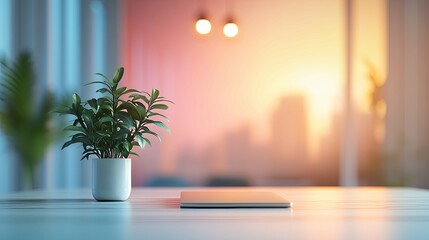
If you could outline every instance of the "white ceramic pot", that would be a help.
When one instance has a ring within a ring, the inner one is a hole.
[[[130,195],[131,191],[131,159],[127,158],[111,158],[107,159],[93,159],[92,186],[92,194],[95,199],[99,201],[124,201],[128,199]]]

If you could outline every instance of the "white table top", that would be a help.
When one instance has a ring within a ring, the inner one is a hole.
[[[179,209],[180,190],[194,190],[194,188],[179,189],[175,188],[141,188],[133,189],[130,199],[125,202],[97,202],[93,200],[89,189],[71,190],[24,192],[16,193],[0,197],[0,239],[157,239],[330,239],[429,239],[429,190],[406,188],[331,188],[305,187],[303,188],[246,188],[250,190],[272,190],[293,201],[294,205],[292,209]]]

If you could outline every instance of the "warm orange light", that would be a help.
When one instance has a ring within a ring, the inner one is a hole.
[[[211,30],[211,23],[207,19],[201,18],[196,22],[195,28],[196,27],[197,32],[203,35],[208,34]]]
[[[239,30],[237,25],[235,23],[229,22],[224,26],[223,31],[225,36],[231,38],[235,37],[238,33]]]

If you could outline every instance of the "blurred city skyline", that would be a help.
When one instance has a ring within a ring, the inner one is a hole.
[[[238,179],[250,185],[265,186],[298,186],[325,185],[331,186],[339,184],[339,174],[341,139],[341,127],[342,118],[340,113],[334,116],[327,134],[320,139],[320,152],[310,155],[308,136],[308,117],[306,111],[305,97],[299,95],[283,96],[269,119],[271,129],[270,140],[265,143],[258,143],[252,139],[252,128],[248,125],[244,124],[239,128],[229,131],[200,150],[196,149],[183,149],[175,159],[167,164],[157,163],[142,159],[147,165],[158,165],[153,169],[143,170],[143,178],[136,181],[148,184],[153,178],[164,177],[175,177],[185,180],[191,185],[205,185],[213,178]],[[360,162],[358,167],[359,185],[374,185],[387,184],[383,179],[383,173],[381,167],[381,146],[374,135],[376,124],[373,114],[365,113],[359,113],[357,119],[359,123],[357,141]]]

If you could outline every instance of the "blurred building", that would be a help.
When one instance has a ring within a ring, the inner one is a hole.
[[[340,162],[340,157],[342,129],[341,127],[342,119],[340,114],[335,114],[332,118],[330,126],[328,132],[320,140],[320,150],[318,158],[312,161],[311,173],[311,177],[316,185],[323,185],[334,186],[339,184]]]
[[[307,111],[305,97],[297,95],[295,96],[286,96],[282,98],[272,116],[271,135],[272,133],[271,144],[273,155],[272,163],[270,169],[271,178],[282,180],[286,183],[288,181],[302,181],[308,174],[309,169],[308,136],[308,130]]]

